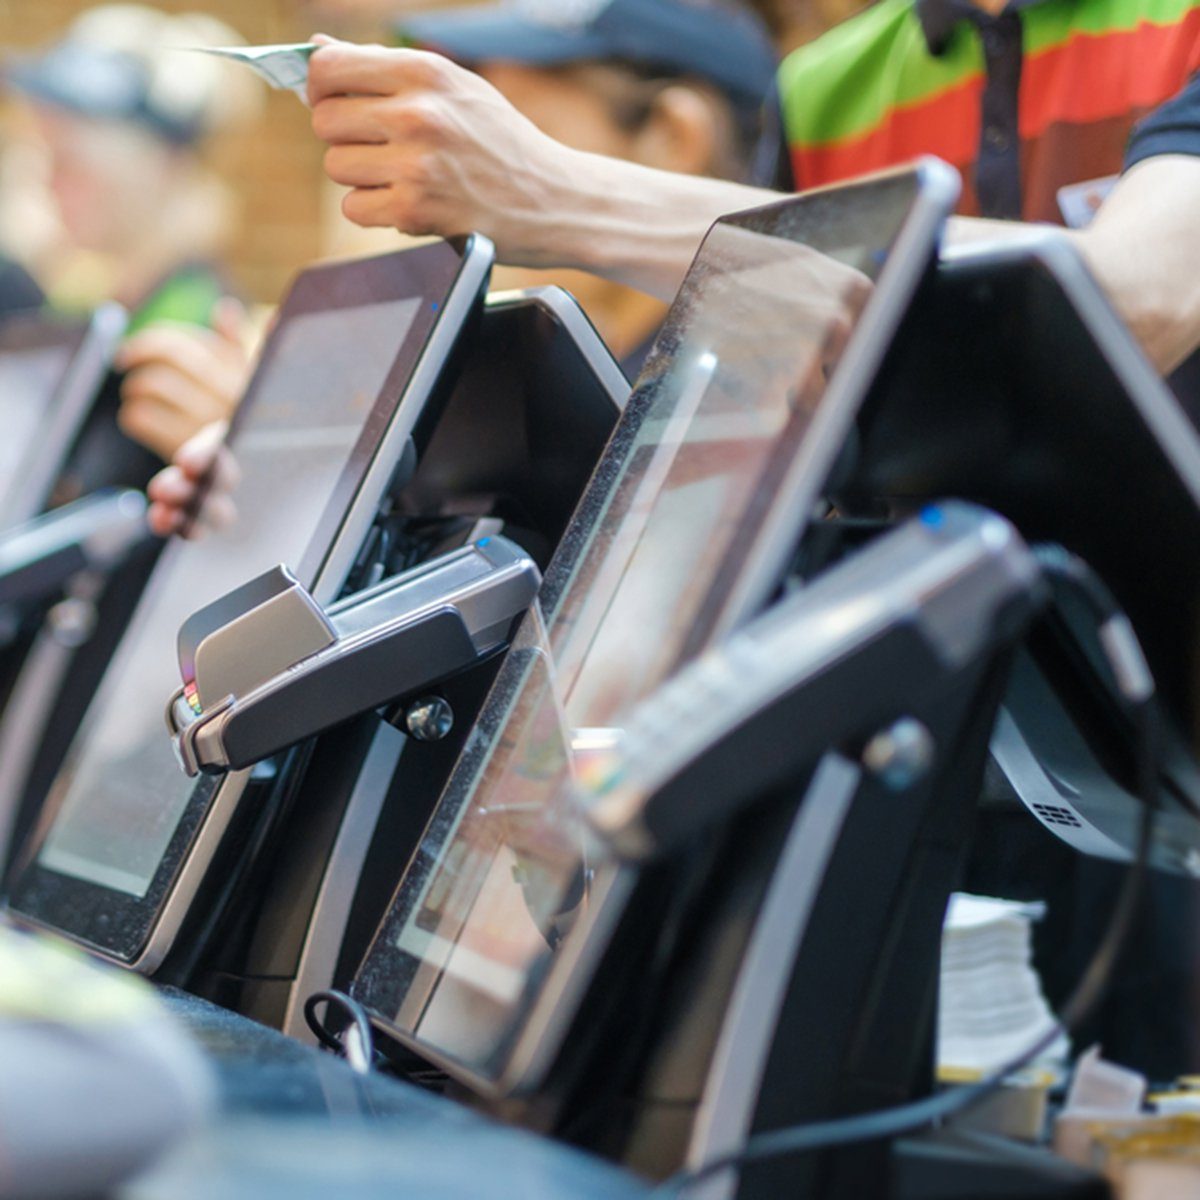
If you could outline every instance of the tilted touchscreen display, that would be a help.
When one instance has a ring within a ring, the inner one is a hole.
[[[587,770],[588,747],[605,745],[624,712],[715,636],[737,581],[752,565],[756,534],[774,507],[793,504],[797,537],[806,505],[788,490],[788,471],[813,432],[815,414],[914,202],[916,180],[906,174],[719,222],[702,247],[548,579],[548,609],[526,620],[355,985],[356,994],[407,1042],[475,1078],[496,1079],[548,972],[574,926],[599,899],[582,828],[569,801],[571,779]],[[933,251],[932,233],[921,247],[911,284]]]
[[[59,336],[53,340],[38,337],[33,345],[29,335],[39,323],[33,319],[13,318],[0,326],[0,427],[5,432],[0,440],[0,519],[4,518],[15,498],[12,494],[23,482],[25,461],[48,421],[56,392],[62,383],[85,333],[85,327],[64,326]]]
[[[194,785],[181,772],[164,732],[161,703],[179,684],[175,641],[180,625],[192,612],[280,562],[298,566],[371,411],[419,302],[408,299],[340,312],[306,315],[290,321],[279,333],[276,368],[264,377],[235,445],[244,480],[235,495],[240,519],[226,532],[178,549],[150,590],[92,708],[80,752],[73,757],[59,815],[40,853],[42,866],[140,897],[148,888]],[[360,355],[338,355],[350,322]]]
[[[134,949],[215,792],[213,780],[192,784],[176,764],[163,721],[163,704],[178,684],[176,637],[181,624],[192,612],[282,561],[311,588],[393,420],[415,363],[441,312],[463,260],[445,245],[305,272],[284,309],[236,421],[231,443],[242,471],[234,497],[239,516],[231,528],[195,543],[168,546],[80,730],[51,797],[52,820],[13,889],[12,908],[108,948],[107,936],[123,958]]]

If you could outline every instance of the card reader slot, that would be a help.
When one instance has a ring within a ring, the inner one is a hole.
[[[585,814],[618,854],[633,860],[667,853],[813,766],[828,749],[855,749],[904,715],[923,691],[1018,640],[1048,598],[1039,568],[1015,530],[1002,519],[974,506],[953,502],[928,508],[921,516],[880,537],[689,666],[629,715],[616,753],[579,796]]]
[[[169,700],[166,718],[182,767],[189,776],[244,768],[362,713],[412,695],[462,671],[503,646],[515,624],[536,596],[541,573],[522,549],[501,537],[490,537],[451,552],[322,610],[285,568],[278,568],[230,593],[188,620],[193,634],[180,639],[180,667],[185,686]],[[315,620],[328,636],[316,640],[310,635]]]
[[[333,656],[320,672],[298,672],[278,690],[279,703],[259,703],[231,710],[224,726],[222,741],[230,769],[241,769],[261,759],[263,746],[281,748],[314,735],[364,711],[381,706],[398,697],[397,688],[411,680],[410,688],[423,688],[474,663],[479,656],[462,619],[450,607],[420,620],[420,636],[379,638],[363,646],[369,653]]]
[[[439,593],[451,602],[458,595],[465,595],[470,586],[482,579],[495,568],[478,554],[469,553],[455,561],[427,564],[416,568],[395,580],[386,581],[347,606],[339,605],[328,611],[339,642],[368,634],[382,622],[392,619],[410,607],[425,600],[422,591],[431,577],[436,575]]]

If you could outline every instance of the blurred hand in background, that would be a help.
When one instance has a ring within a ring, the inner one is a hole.
[[[150,527],[158,535],[164,537],[178,534],[195,541],[208,532],[226,528],[236,520],[236,507],[232,496],[240,481],[240,472],[233,456],[224,443],[228,428],[227,422],[217,422],[203,430],[178,450],[172,463],[151,480],[147,493],[151,502],[148,515]]]
[[[124,433],[168,461],[201,429],[230,418],[244,390],[250,370],[246,312],[238,301],[226,298],[215,307],[212,330],[168,322],[151,325],[132,336],[119,351],[114,365],[124,373],[118,422]]]

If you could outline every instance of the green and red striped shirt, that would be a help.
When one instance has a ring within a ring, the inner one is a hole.
[[[884,0],[790,56],[781,67],[780,86],[797,187],[806,189],[904,162],[920,154],[936,154],[960,169],[964,177],[963,213],[980,211],[975,184],[987,73],[980,30],[974,21],[946,17],[957,10],[941,0]],[[1044,0],[1019,8],[1023,56],[1017,100],[1022,216],[1029,220],[1061,220],[1056,195],[1060,186],[1119,173],[1128,133],[1138,119],[1177,93],[1200,67],[1200,0]]]

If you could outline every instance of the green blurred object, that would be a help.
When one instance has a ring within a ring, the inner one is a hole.
[[[127,332],[130,336],[151,325],[162,321],[206,327],[211,326],[215,306],[230,291],[213,267],[198,263],[184,266],[165,278],[132,313]]]

